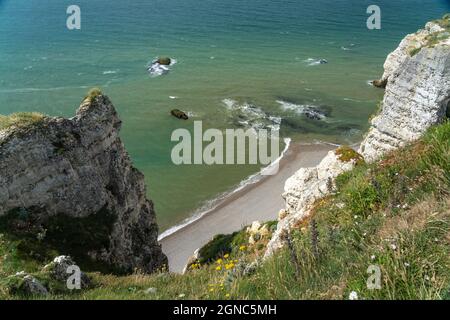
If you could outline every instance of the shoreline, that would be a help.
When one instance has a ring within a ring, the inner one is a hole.
[[[163,251],[168,257],[170,271],[180,273],[196,249],[204,245],[218,234],[225,234],[240,230],[245,226],[256,220],[263,221],[276,220],[280,209],[284,208],[284,201],[281,196],[285,181],[299,169],[303,167],[309,167],[317,165],[329,151],[335,149],[336,145],[321,143],[311,144],[289,143],[279,159],[279,169],[276,175],[264,176],[259,173],[244,180],[245,184],[218,198],[213,207],[177,226],[171,228],[164,232],[158,239],[162,246]],[[251,179],[257,179],[254,183]]]
[[[161,241],[165,238],[185,227],[194,222],[202,218],[203,216],[216,209],[225,201],[230,198],[234,194],[238,193],[246,188],[259,182],[268,176],[261,173],[269,171],[275,164],[279,164],[281,160],[285,157],[286,153],[289,149],[292,141],[290,138],[284,138],[285,147],[281,154],[273,163],[268,166],[263,168],[258,172],[249,176],[240,182],[233,190],[225,192],[221,194],[214,199],[210,201],[208,205],[202,206],[191,216],[187,218],[180,223],[166,230],[158,236],[158,241]]]

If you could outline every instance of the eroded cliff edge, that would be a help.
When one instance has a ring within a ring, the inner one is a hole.
[[[73,256],[78,261],[89,260],[109,266],[121,272],[130,272],[136,269],[151,273],[167,264],[167,259],[157,241],[158,229],[152,202],[146,198],[146,189],[143,175],[134,167],[126,150],[119,137],[121,122],[113,105],[107,97],[99,93],[84,100],[73,118],[44,118],[31,125],[10,128],[0,133],[0,226],[6,234],[26,240],[25,251],[37,238],[41,256],[51,251]]]
[[[361,161],[374,162],[390,152],[418,139],[431,127],[445,121],[450,115],[450,14],[442,19],[427,23],[424,29],[405,37],[396,50],[388,56],[384,65],[384,73],[381,79],[373,83],[377,86],[385,88],[385,94],[376,116],[372,119],[370,128],[361,144],[357,153],[345,147],[330,152],[317,167],[301,169],[286,181],[283,195],[286,205],[284,210],[280,211],[277,228],[268,244],[265,254],[266,258],[285,245],[285,239],[292,229],[299,226],[310,216],[317,201],[335,192],[335,180],[338,175],[350,170]]]
[[[384,98],[379,107],[378,114],[372,119],[369,131],[361,144],[359,151],[364,157],[366,161],[374,161],[387,152],[398,148],[421,137],[429,127],[440,123],[449,115],[450,89],[450,19],[447,15],[444,19],[428,23],[425,28],[404,38],[397,49],[388,56],[384,66],[384,73],[379,83],[386,87]]]

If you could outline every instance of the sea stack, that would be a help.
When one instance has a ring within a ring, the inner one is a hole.
[[[146,190],[143,174],[134,168],[127,152],[119,137],[121,122],[113,105],[107,97],[98,92],[84,99],[74,118],[47,118],[26,127],[8,129],[0,133],[0,214],[1,226],[7,226],[2,232],[32,240],[41,235],[40,242],[60,254],[69,255],[79,261],[91,260],[127,274],[137,269],[149,273],[161,268],[168,263],[157,240],[158,228],[152,201],[146,198]],[[26,230],[19,227],[24,224],[28,226]]]

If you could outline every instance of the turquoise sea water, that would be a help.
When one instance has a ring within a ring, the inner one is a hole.
[[[339,143],[358,142],[367,126],[367,120],[382,96],[382,92],[368,85],[367,81],[379,77],[386,55],[395,48],[404,35],[415,31],[428,21],[437,18],[450,11],[450,1],[438,0],[210,0],[137,0],[131,1],[103,0],[0,0],[0,113],[5,114],[18,111],[37,111],[56,116],[71,116],[89,87],[98,86],[111,97],[123,121],[122,137],[136,165],[146,176],[149,195],[155,202],[159,222],[163,230],[187,218],[196,208],[235,185],[258,169],[254,166],[174,166],[170,159],[172,130],[181,127],[192,128],[192,120],[203,120],[205,127],[225,128],[252,125],[270,125],[274,121],[281,120],[281,133],[298,141],[322,140]],[[168,75],[154,78],[148,76],[146,65],[159,54],[169,56],[178,60]],[[74,3],[80,6],[82,18],[81,31],[69,31],[66,27],[66,8]],[[380,5],[382,12],[382,29],[371,31],[366,28],[366,9],[371,4]],[[194,116],[189,121],[181,122],[168,114],[173,107],[188,111]],[[304,116],[305,107],[325,112],[326,119],[313,120]],[[327,59],[327,64],[314,64],[319,59]]]

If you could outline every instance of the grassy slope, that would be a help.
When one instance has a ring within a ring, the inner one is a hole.
[[[85,291],[51,296],[51,298],[104,299],[215,299],[219,298],[242,299],[347,299],[351,291],[356,291],[360,299],[441,299],[449,297],[450,271],[450,121],[430,130],[420,141],[388,155],[376,164],[361,164],[352,171],[339,176],[337,192],[317,203],[311,221],[306,221],[292,232],[292,250],[284,249],[258,267],[254,273],[246,276],[237,276],[233,272],[242,262],[249,261],[264,251],[262,247],[268,240],[263,238],[252,245],[236,247],[221,261],[199,266],[185,275],[176,275],[163,272],[148,276],[139,274],[123,277],[92,273],[96,287]],[[1,237],[0,244],[0,276],[4,277],[17,271],[24,270],[31,272],[40,270],[35,262],[22,258],[14,245]],[[378,265],[381,270],[381,290],[369,290],[366,285],[368,265]],[[3,284],[0,288],[0,298],[14,298]],[[156,292],[146,293],[147,288],[155,288]]]

